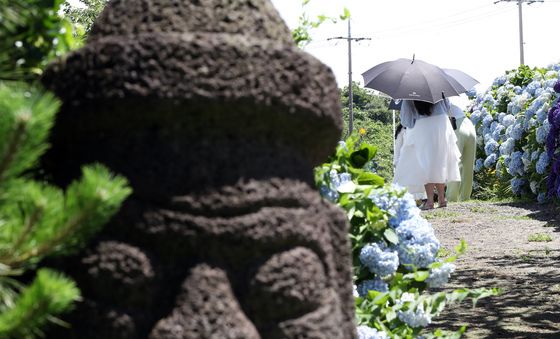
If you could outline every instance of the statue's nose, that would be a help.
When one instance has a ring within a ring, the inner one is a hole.
[[[261,338],[255,327],[243,312],[234,294],[226,273],[224,270],[204,264],[192,268],[189,275],[183,283],[174,307],[168,316],[158,321],[152,330],[149,338],[154,339],[215,339],[256,339]]]

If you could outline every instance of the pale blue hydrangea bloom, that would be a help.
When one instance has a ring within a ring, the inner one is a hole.
[[[501,144],[499,148],[500,154],[501,155],[510,155],[513,150],[515,145],[515,141],[511,138],[508,138],[506,141]]]
[[[523,137],[524,129],[523,125],[523,121],[516,121],[516,122],[512,127],[510,136],[515,140],[519,140]]]
[[[505,115],[502,120],[502,125],[506,127],[506,128],[513,125],[515,122],[515,116],[511,115]]]
[[[539,152],[540,151],[536,150],[532,152],[531,155],[531,161],[536,161],[539,157]]]
[[[373,290],[381,292],[388,292],[388,284],[382,280],[378,278],[377,278],[369,280],[365,280],[357,286],[357,291],[360,297],[365,297],[368,293],[368,291]]]
[[[536,164],[536,170],[538,174],[545,174],[548,166],[550,162],[550,159],[547,153],[548,152],[542,152]]]
[[[503,112],[501,112],[497,114],[497,121],[501,124],[503,124],[503,120],[507,114]]]
[[[492,130],[492,138],[495,140],[499,140],[500,138],[501,133],[505,128],[504,126],[498,123],[496,123],[496,124],[492,126],[494,127]]]
[[[431,318],[430,314],[425,312],[422,303],[415,310],[399,311],[398,314],[398,318],[409,326],[414,328],[421,327],[425,327],[431,323]]]
[[[451,275],[455,270],[455,265],[450,263],[445,263],[440,267],[431,269],[429,277],[426,280],[426,282],[430,288],[437,288],[441,287],[447,283]]]
[[[537,121],[542,123],[543,122],[548,118],[548,110],[543,107],[542,107],[537,110],[536,115]]]
[[[524,165],[522,159],[523,153],[520,151],[516,151],[511,154],[511,158],[508,167],[508,173],[512,175],[512,176],[519,175],[523,175],[524,173]]]
[[[545,86],[549,88],[553,87],[557,81],[557,79],[550,79],[545,82]]]
[[[497,159],[497,155],[495,153],[491,153],[484,161],[484,167],[489,168],[490,168],[496,163]]]
[[[536,135],[536,141],[539,143],[545,143],[546,140],[550,130],[550,124],[548,121],[548,119],[547,118],[539,128],[537,128]]]
[[[534,95],[536,89],[541,87],[541,85],[540,81],[533,81],[527,85],[526,90],[526,91],[532,95]]]
[[[357,329],[358,339],[390,339],[384,331],[379,331],[376,329],[363,325],[357,327]]]
[[[474,87],[472,88],[466,92],[466,94],[469,98],[473,98],[477,96],[477,92],[475,88]]]
[[[336,202],[338,200],[339,196],[338,192],[324,185],[322,185],[319,190],[320,193],[323,197],[332,202]]]
[[[384,189],[374,190],[369,197],[377,207],[388,212],[390,216],[389,223],[392,227],[397,227],[402,221],[413,217],[420,214],[420,210],[416,206],[414,198],[410,193],[404,193],[403,197],[399,198],[393,193]],[[403,191],[402,187],[393,184],[391,187],[391,191]]]
[[[474,110],[470,117],[471,122],[472,120],[473,125],[477,125],[480,120],[481,120],[482,112],[479,110]]]
[[[546,203],[548,199],[547,198],[546,193],[542,192],[538,194],[537,199],[538,203],[542,204]]]
[[[536,108],[531,105],[525,111],[525,118],[528,119],[529,119],[534,116],[536,109]]]
[[[522,178],[513,178],[511,181],[512,192],[517,195],[521,195],[523,192],[523,187],[526,181]]]
[[[514,93],[519,95],[520,94],[523,92],[523,88],[522,88],[519,86],[515,86],[513,89]]]
[[[484,149],[486,154],[486,155],[490,155],[494,153],[499,147],[498,143],[493,139],[489,139],[486,144]]]
[[[500,86],[506,83],[507,79],[506,75],[502,75],[502,76],[495,78],[493,84],[491,85],[496,86]]]
[[[483,121],[483,126],[487,127],[491,126],[490,125],[493,121],[493,117],[489,114],[488,114],[484,116]]]
[[[383,244],[371,243],[366,245],[361,249],[359,257],[361,263],[368,268],[370,272],[374,273],[380,277],[384,277],[395,273],[399,264],[399,260],[397,252],[389,249]]]
[[[475,172],[479,172],[482,168],[484,164],[484,160],[479,158],[480,159],[476,159],[474,169]]]
[[[534,96],[537,97],[541,95],[544,91],[542,87],[541,88],[537,88],[535,91]]]
[[[400,262],[405,265],[412,265],[417,268],[425,268],[435,260],[437,252],[440,246],[439,240],[436,237],[434,231],[429,222],[420,216],[417,216],[410,219],[403,221],[396,230],[399,239],[399,243],[397,247]]]

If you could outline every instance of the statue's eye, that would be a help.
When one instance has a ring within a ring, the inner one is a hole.
[[[327,284],[327,279],[322,262],[314,252],[306,248],[298,247],[285,252],[273,255],[260,267],[250,282],[250,294],[246,307],[250,316],[258,327],[284,320],[296,318],[317,309],[323,303]]]
[[[148,306],[150,293],[155,288],[154,283],[154,272],[151,262],[146,254],[140,249],[130,245],[113,241],[108,241],[100,243],[81,260],[87,272],[88,278],[85,282],[89,285],[84,287],[87,294],[91,293],[97,297],[110,303],[117,302],[123,305],[127,305]]]

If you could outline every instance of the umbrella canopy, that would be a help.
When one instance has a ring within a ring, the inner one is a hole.
[[[480,82],[478,81],[469,75],[462,71],[457,69],[455,69],[443,68],[444,72],[452,77],[460,83],[463,88],[465,88],[465,92],[471,89],[476,85]]]
[[[457,70],[453,70],[449,73],[435,65],[419,60],[402,58],[392,61],[385,62],[375,66],[362,74],[364,81],[365,87],[374,89],[384,93],[395,99],[406,99],[424,101],[434,103],[441,100],[444,97],[456,96],[461,94],[472,88],[472,86],[466,88],[454,77],[463,74],[469,78],[475,80],[463,72]],[[464,80],[468,78],[460,78]]]

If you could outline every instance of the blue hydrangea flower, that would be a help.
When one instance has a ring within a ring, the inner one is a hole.
[[[477,92],[475,88],[474,87],[472,88],[466,92],[466,95],[470,98],[475,98],[477,96]]]
[[[525,185],[526,181],[522,178],[513,178],[511,181],[512,192],[516,195],[521,195],[523,192],[523,186]]]
[[[369,280],[364,280],[362,283],[357,286],[357,290],[360,297],[365,297],[368,293],[368,291],[373,290],[381,292],[388,292],[388,284],[382,280],[378,278],[373,279]]]
[[[357,327],[357,329],[358,339],[390,339],[384,331],[379,331],[376,329],[363,325]]]
[[[431,322],[431,318],[430,314],[425,312],[422,304],[417,306],[416,310],[398,311],[398,318],[409,326],[415,328],[428,326]]]
[[[370,272],[377,274],[380,278],[395,273],[399,265],[399,261],[397,252],[386,248],[383,244],[371,243],[364,246],[361,250],[359,257],[361,263],[368,268]]]
[[[486,144],[484,149],[486,154],[486,155],[490,155],[494,153],[499,147],[498,143],[493,139],[489,139]]]
[[[550,162],[550,159],[547,153],[548,152],[542,152],[536,164],[536,170],[538,174],[545,174],[548,166]]]
[[[497,155],[494,153],[492,154],[490,154],[484,161],[484,167],[489,168],[490,168],[496,163],[497,159]]]
[[[399,243],[397,247],[400,262],[405,265],[412,265],[417,268],[425,268],[435,260],[437,252],[440,246],[439,240],[436,237],[431,224],[420,216],[403,221],[396,230],[399,239]]]
[[[515,145],[515,141],[511,138],[508,138],[507,140],[500,145],[499,149],[500,155],[510,155],[513,150]]]
[[[502,120],[502,125],[506,127],[506,128],[513,125],[515,122],[515,116],[511,115],[505,115],[503,119]]]
[[[531,154],[531,161],[536,161],[539,157],[539,152],[537,149],[535,152],[534,150]]]
[[[474,110],[470,117],[470,119],[473,124],[473,125],[477,125],[479,122],[481,118],[481,111],[479,110]]]
[[[485,115],[483,119],[483,126],[488,127],[489,127],[493,120],[493,117],[492,116],[488,114],[489,115]]]
[[[545,120],[542,125],[541,127],[537,128],[536,135],[536,141],[539,143],[544,144],[547,138],[550,131],[550,125],[548,121],[549,120]]]
[[[498,123],[496,123],[493,128],[491,134],[492,132],[492,138],[495,140],[499,140],[500,138],[501,133],[505,128],[504,126]]]
[[[546,109],[543,107],[542,107],[537,110],[536,115],[537,121],[542,123],[543,122],[547,119],[548,115],[547,109]]]
[[[546,193],[542,192],[538,194],[537,199],[537,200],[539,204],[543,204],[547,202],[547,197]]]
[[[541,85],[539,81],[533,81],[527,85],[526,90],[526,91],[532,95],[534,95],[536,89],[541,87]]]
[[[515,175],[523,175],[524,173],[524,165],[522,159],[523,153],[520,151],[516,151],[511,154],[511,158],[508,167],[508,173],[509,173],[514,176]]]
[[[493,86],[500,86],[504,84],[507,80],[507,78],[505,74],[494,79]]]
[[[324,185],[322,185],[319,190],[320,194],[326,199],[332,202],[334,202],[338,201],[339,197],[339,196],[338,192]]]
[[[475,172],[479,172],[482,168],[484,164],[484,160],[479,158],[480,159],[476,159],[475,164],[474,170]]]
[[[524,131],[523,122],[518,121],[512,126],[511,133],[511,137],[515,140],[520,140],[523,136]]]
[[[430,288],[437,288],[441,287],[447,283],[451,275],[455,270],[455,265],[450,263],[445,263],[440,267],[431,269],[429,277],[426,280],[426,282]]]

